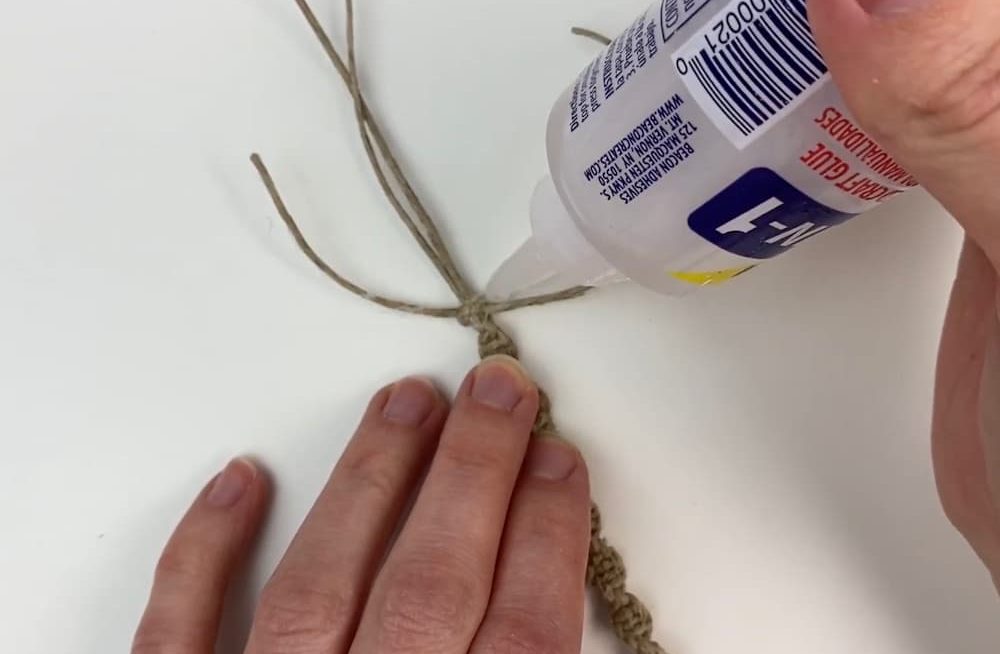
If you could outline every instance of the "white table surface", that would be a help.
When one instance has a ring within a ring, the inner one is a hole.
[[[178,0],[167,2],[49,0],[5,5],[0,22],[0,418],[1,632],[8,652],[47,654],[124,652],[145,599],[153,563],[174,522],[203,482],[233,454],[253,453],[268,465],[278,483],[273,511],[251,569],[239,584],[226,627],[224,652],[232,652],[259,588],[326,477],[370,392],[392,378],[420,370],[452,389],[474,359],[473,336],[454,323],[395,315],[349,297],[313,272],[290,245],[246,159],[253,149],[264,153],[305,227],[329,259],[376,288],[423,301],[445,301],[448,295],[383,204],[352,129],[350,103],[289,0]],[[837,231],[727,287],[676,301],[626,286],[562,306],[523,311],[505,321],[521,341],[527,363],[554,395],[557,418],[585,451],[610,533],[627,555],[634,585],[656,610],[658,637],[678,654],[764,653],[987,654],[1000,643],[1000,605],[981,567],[942,517],[931,480],[928,437],[935,346],[960,237],[941,209],[919,193]],[[434,1],[372,0],[360,8],[363,65],[371,99],[468,269],[479,283],[526,234],[528,194],[544,170],[543,127],[551,102],[596,51],[567,32],[573,23],[615,32],[643,8],[643,0]],[[608,635],[591,623],[584,648],[590,654],[616,651]],[[342,35],[341,8],[325,0],[316,9]]]

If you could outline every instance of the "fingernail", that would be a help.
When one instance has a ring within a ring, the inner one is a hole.
[[[481,403],[496,409],[509,412],[520,402],[530,384],[526,374],[518,362],[513,358],[501,355],[489,358],[483,361],[475,371],[471,392],[472,398]]]
[[[206,499],[209,505],[216,508],[228,508],[236,504],[245,493],[257,475],[256,467],[246,459],[241,457],[232,460],[217,477],[212,484]]]
[[[580,457],[578,450],[572,445],[557,437],[541,436],[534,440],[525,463],[525,473],[533,477],[550,481],[562,481],[568,479],[579,465]]]
[[[435,407],[438,395],[433,383],[428,378],[418,377],[409,377],[398,382],[393,386],[388,400],[383,410],[383,416],[391,422],[406,426],[417,426],[423,423],[429,416]]]
[[[870,14],[877,16],[889,16],[903,13],[926,6],[930,0],[862,0],[862,7]]]

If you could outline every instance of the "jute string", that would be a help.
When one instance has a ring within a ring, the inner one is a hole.
[[[310,244],[285,203],[270,172],[258,154],[252,154],[251,159],[279,215],[302,252],[320,271],[345,290],[368,301],[392,310],[419,315],[453,319],[477,332],[480,358],[500,354],[517,357],[519,351],[514,341],[496,320],[499,314],[527,307],[550,304],[579,297],[589,290],[585,287],[569,288],[559,292],[506,301],[489,301],[471,286],[458,267],[435,222],[410,184],[363,95],[357,72],[353,0],[346,0],[347,58],[342,57],[306,0],[295,0],[298,7],[352,97],[359,134],[371,167],[388,202],[458,300],[455,306],[435,307],[400,300],[373,293],[339,273],[322,258]],[[607,604],[611,623],[619,639],[637,654],[666,654],[652,638],[652,617],[644,604],[626,589],[626,569],[621,556],[602,534],[601,515],[596,504],[591,505],[591,536],[587,575],[588,584],[597,590]],[[557,433],[548,396],[540,389],[541,403],[534,433]],[[590,30],[575,27],[573,32],[606,44],[608,38]]]

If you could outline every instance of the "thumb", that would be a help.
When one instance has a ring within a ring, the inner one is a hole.
[[[844,98],[862,125],[907,168],[951,211],[983,249],[996,268],[1000,262],[1000,3],[995,0],[809,0],[809,11],[815,35]]]

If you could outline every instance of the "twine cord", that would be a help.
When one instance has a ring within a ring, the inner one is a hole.
[[[363,95],[357,70],[354,1],[345,0],[347,36],[347,59],[342,57],[306,0],[294,1],[352,97],[359,134],[373,172],[388,202],[457,299],[456,306],[435,307],[399,300],[374,293],[340,274],[312,247],[285,202],[272,175],[259,154],[252,154],[251,160],[277,212],[303,254],[324,274],[343,289],[363,299],[388,309],[418,315],[453,319],[477,332],[480,358],[501,354],[518,357],[517,344],[496,321],[496,315],[526,307],[546,305],[580,297],[588,291],[587,287],[573,287],[558,292],[505,301],[491,301],[476,292],[458,267],[434,220],[414,190]],[[613,628],[619,639],[637,654],[665,654],[664,649],[652,639],[652,619],[649,611],[640,600],[626,590],[626,570],[621,555],[603,536],[601,516],[596,504],[591,505],[591,535],[587,579],[605,601]],[[540,406],[534,433],[557,433],[548,395],[540,389]],[[607,44],[611,40],[592,30],[573,28],[573,33]]]
[[[604,46],[607,46],[611,44],[612,40],[606,36],[596,31],[580,27],[574,27],[570,29],[573,34],[590,39]]]

